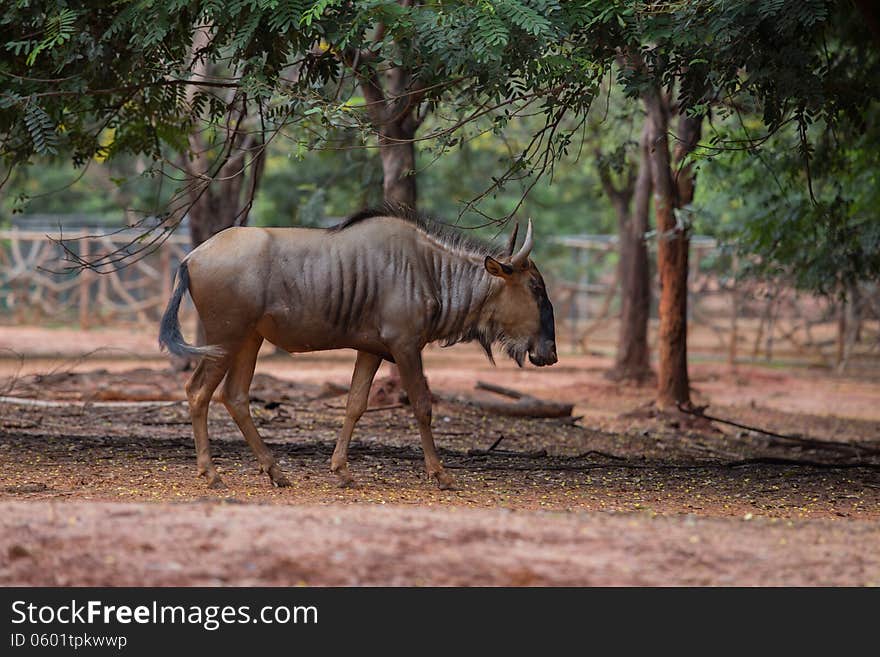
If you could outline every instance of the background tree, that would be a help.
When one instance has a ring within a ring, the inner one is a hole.
[[[670,155],[668,135],[672,110],[670,100],[656,86],[643,93],[643,101],[647,112],[648,148],[658,242],[657,251],[657,264],[660,283],[658,347],[658,378],[657,405],[662,411],[691,403],[687,360],[687,316],[689,241],[689,226],[677,212],[688,206],[693,199],[695,180],[691,164],[684,160],[696,146],[701,134],[702,116],[687,116],[686,111],[679,110],[678,129],[675,139],[674,153]]]
[[[641,134],[636,142],[623,138],[617,149],[609,153],[603,152],[601,144],[596,147],[598,174],[604,191],[613,206],[617,219],[618,249],[618,278],[620,282],[620,323],[614,364],[607,374],[612,380],[630,380],[642,383],[652,375],[648,337],[651,304],[650,271],[647,243],[652,189],[649,146],[650,126],[647,120],[642,119]],[[593,129],[619,135],[612,127],[600,124]],[[640,117],[628,108],[630,120],[626,123],[632,127]],[[626,120],[615,117],[617,124]]]
[[[235,225],[245,225],[259,185],[265,159],[265,151],[257,117],[249,116],[249,105],[245,92],[233,89],[219,89],[214,93],[226,103],[227,111],[224,124],[219,125],[208,120],[200,124],[201,116],[195,116],[193,129],[188,136],[188,152],[182,155],[182,169],[186,172],[187,207],[192,247],[196,247],[220,231]],[[205,54],[216,35],[209,26],[194,31],[191,68],[195,79],[209,80],[225,77],[220,62],[209,60]],[[188,102],[197,112],[200,106],[193,102],[197,92],[197,87],[188,87]],[[211,185],[202,184],[205,177],[211,178]]]
[[[658,237],[658,268],[661,281],[658,389],[657,404],[662,408],[689,402],[686,331],[687,234],[691,213],[683,211],[694,198],[694,168],[689,154],[703,158],[721,155],[730,149],[746,148],[755,153],[768,137],[791,125],[797,132],[799,153],[809,189],[813,156],[809,126],[820,116],[832,132],[841,122],[862,123],[865,111],[877,101],[876,88],[867,81],[877,72],[873,44],[863,25],[857,25],[843,4],[831,2],[792,3],[781,0],[770,3],[749,2],[732,5],[713,1],[665,5],[648,3],[631,18],[621,15],[620,32],[611,38],[624,45],[631,65],[623,70],[621,81],[629,96],[642,98],[652,127],[651,150],[654,207]],[[742,102],[759,112],[766,136],[731,143],[714,134],[707,145],[699,143],[705,115],[714,107],[723,117],[734,115]],[[668,143],[670,134],[674,139],[673,154]]]
[[[383,176],[383,201],[415,209],[417,205],[416,154],[415,136],[427,113],[427,107],[422,104],[427,86],[409,66],[404,64],[400,47],[392,40],[382,48],[387,35],[385,22],[378,22],[369,47],[345,47],[341,53],[342,62],[354,73],[364,98],[371,126],[377,137]],[[389,48],[396,50],[397,54],[390,62],[380,60],[380,55]],[[414,8],[412,0],[401,0],[399,4],[402,10]]]

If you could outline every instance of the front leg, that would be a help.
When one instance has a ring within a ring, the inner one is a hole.
[[[354,428],[367,406],[371,384],[381,361],[381,357],[359,350],[357,357],[348,398],[344,423],[331,459],[331,471],[337,475],[340,485],[347,486],[354,484],[354,480],[348,469],[348,449]]]
[[[392,350],[392,354],[400,371],[401,379],[410,401],[419,428],[425,460],[426,470],[429,476],[434,477],[440,489],[450,489],[454,487],[454,480],[444,469],[436,449],[431,429],[432,409],[431,394],[424,376],[420,349],[415,348],[403,348],[396,350]]]

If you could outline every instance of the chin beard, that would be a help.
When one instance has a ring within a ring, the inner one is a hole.
[[[529,340],[514,339],[507,336],[493,324],[473,329],[443,341],[443,346],[449,346],[455,343],[477,341],[484,351],[490,361],[494,366],[495,362],[492,347],[494,343],[499,343],[504,349],[510,358],[516,362],[519,367],[523,367],[529,348]]]
[[[499,343],[506,352],[508,356],[516,362],[519,367],[523,367],[529,348],[530,341],[528,339],[516,338],[512,338],[506,335],[501,331],[497,331],[493,337],[493,341]]]
[[[509,357],[515,361],[520,368],[524,366],[524,361],[528,351],[528,345],[520,342],[505,342],[505,349]]]

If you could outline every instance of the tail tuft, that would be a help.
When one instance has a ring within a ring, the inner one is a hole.
[[[186,342],[182,336],[178,316],[180,304],[183,296],[189,289],[189,276],[187,262],[182,262],[178,269],[176,286],[161,320],[159,340],[160,349],[166,349],[170,353],[181,357],[198,356],[205,356],[211,358],[219,358],[225,355],[225,351],[217,345],[195,346]]]

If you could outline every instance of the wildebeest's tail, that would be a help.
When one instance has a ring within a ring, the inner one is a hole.
[[[185,261],[178,267],[177,278],[177,283],[163,315],[160,326],[159,344],[161,348],[167,349],[171,354],[184,357],[193,356],[205,356],[217,358],[225,354],[224,350],[218,346],[196,346],[188,344],[184,339],[181,332],[178,316],[180,304],[183,296],[189,289],[189,275],[187,263]]]

